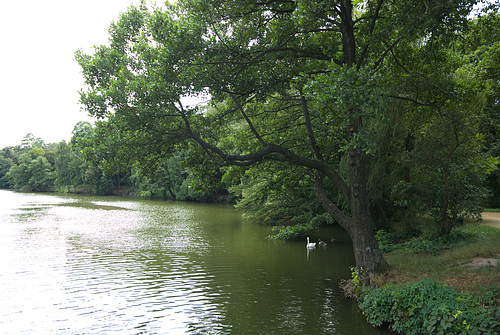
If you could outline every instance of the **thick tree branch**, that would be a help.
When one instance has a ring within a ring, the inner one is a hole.
[[[309,139],[310,144],[313,151],[317,160],[322,160],[322,155],[317,145],[316,139],[314,135],[314,131],[313,131],[309,113],[307,102],[305,97],[302,92],[301,90],[300,92],[300,96],[302,108],[304,119],[304,124],[305,124]]]
[[[252,132],[260,143],[265,147],[266,143],[260,135],[253,125],[253,124],[247,115],[244,109],[237,99],[236,98],[234,94],[230,94],[231,97],[237,106],[237,107],[249,126]]]
[[[403,38],[402,36],[398,38],[389,46],[387,46],[387,48],[375,63],[373,67],[373,73],[377,72],[386,56]]]
[[[379,13],[381,8],[384,1],[385,0],[380,0],[378,3],[373,16],[370,18],[372,19],[370,25],[369,31],[369,35],[370,37],[373,33],[376,22],[379,17]],[[360,58],[359,58],[357,66],[358,71],[361,67],[364,60],[364,58],[368,49],[370,42],[368,41],[364,46],[361,52]],[[354,25],[357,22],[355,21]]]
[[[436,105],[432,103],[429,103],[421,102],[415,99],[408,97],[399,96],[391,95],[384,95],[390,98],[398,99],[399,100],[408,101],[413,103],[419,106],[432,107],[436,107]]]
[[[318,173],[315,179],[314,190],[316,196],[318,200],[322,206],[327,212],[327,213],[331,215],[336,222],[347,231],[350,232],[351,219],[340,209],[332,202],[329,199],[326,195],[323,188],[323,184],[324,174]]]
[[[321,172],[331,180],[335,187],[346,200],[349,201],[351,192],[348,186],[343,180],[335,169],[327,163],[321,160],[306,157],[295,153],[288,149],[278,145],[267,143],[263,149],[250,154],[240,155],[229,155],[225,153],[218,147],[205,141],[189,129],[188,137],[192,139],[200,145],[211,157],[215,164],[222,166],[250,166],[264,160],[273,160],[303,166]]]
[[[341,0],[339,5],[340,9],[340,13],[341,21],[340,27],[342,32],[343,56],[344,56],[343,62],[348,68],[352,67],[355,63],[355,54],[356,50],[355,46],[356,44],[355,40],[353,23],[352,16],[352,2],[349,0]]]

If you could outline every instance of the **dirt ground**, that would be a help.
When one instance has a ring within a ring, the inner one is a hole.
[[[470,263],[467,264],[467,266],[475,267],[488,266],[492,266],[497,267],[500,263],[500,254],[498,253],[497,258],[476,258],[472,259]],[[482,212],[482,220],[481,224],[487,225],[495,227],[500,228],[500,212]]]
[[[500,259],[496,258],[474,258],[464,266],[474,267],[474,268],[486,266],[498,267],[500,263]]]
[[[487,225],[493,226],[499,228],[500,228],[500,212],[483,212],[482,215],[483,221],[480,223]]]

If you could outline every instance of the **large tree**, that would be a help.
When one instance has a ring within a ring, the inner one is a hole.
[[[320,204],[352,237],[357,267],[369,273],[379,270],[385,263],[374,236],[367,184],[366,155],[375,150],[372,139],[374,121],[384,118],[386,102],[383,97],[418,100],[411,92],[399,91],[397,97],[386,76],[397,69],[404,71],[411,58],[398,57],[398,49],[414,45],[429,49],[429,54],[438,49],[438,36],[458,32],[476,1],[462,0],[423,1],[419,0],[369,0],[365,1],[331,0],[314,1],[184,0],[160,10],[149,11],[143,6],[131,9],[110,27],[110,46],[97,46],[93,55],[76,53],[88,86],[80,96],[89,113],[110,123],[120,131],[116,133],[125,149],[120,148],[120,153],[148,161],[147,157],[169,153],[186,140],[197,143],[214,162],[222,166],[249,166],[265,162],[287,163],[310,170],[314,177],[314,192]],[[208,107],[200,108],[185,97],[210,99]],[[337,196],[343,197],[342,208]]]

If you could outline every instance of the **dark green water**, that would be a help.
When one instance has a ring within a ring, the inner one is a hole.
[[[366,323],[355,304],[344,299],[337,285],[340,278],[348,278],[354,261],[348,237],[338,227],[329,227],[312,239],[335,237],[339,242],[307,252],[305,243],[266,240],[269,228],[242,221],[241,214],[226,206],[134,200],[120,198],[44,195],[0,191],[0,333],[5,334],[347,334],[384,334]]]

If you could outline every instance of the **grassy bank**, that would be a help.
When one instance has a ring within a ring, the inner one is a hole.
[[[470,244],[456,246],[435,255],[427,253],[409,253],[402,250],[391,252],[385,255],[386,259],[390,265],[390,269],[385,278],[385,283],[402,284],[412,283],[427,278],[431,278],[436,281],[450,285],[461,291],[466,290],[476,294],[481,292],[493,285],[500,285],[500,268],[497,263],[500,256],[500,228],[479,224],[461,226],[458,230],[470,235],[473,240]]]
[[[500,268],[499,264],[500,250],[500,213],[485,216],[488,221],[481,224],[470,223],[457,228],[451,235],[444,238],[436,238],[414,237],[395,244],[388,235],[378,236],[382,250],[389,251],[384,255],[389,264],[387,272],[378,279],[378,287],[363,287],[358,285],[354,295],[358,300],[361,309],[370,323],[375,326],[387,327],[402,334],[500,334]],[[352,283],[356,284],[356,272]]]

